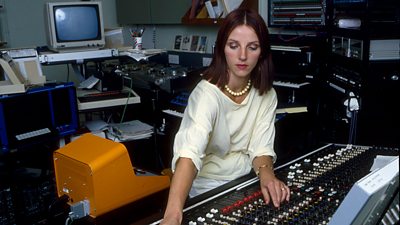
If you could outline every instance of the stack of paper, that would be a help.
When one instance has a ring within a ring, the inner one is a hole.
[[[110,124],[109,127],[109,139],[116,141],[125,141],[141,139],[146,138],[150,138],[153,133],[153,127],[149,125],[138,120],[132,120],[134,121],[130,121],[122,123],[118,123]]]

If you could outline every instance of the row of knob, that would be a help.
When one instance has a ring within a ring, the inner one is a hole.
[[[258,224],[327,224],[350,188],[355,181],[349,177],[349,181],[344,181],[337,185],[333,184],[343,177],[338,178],[335,176],[342,176],[353,172],[353,161],[358,157],[362,157],[368,148],[347,146],[333,151],[330,150],[323,153],[319,156],[304,159],[302,162],[297,162],[287,167],[282,171],[278,171],[277,176],[286,180],[291,189],[291,197],[290,202],[284,204],[278,209],[265,203],[261,192],[258,187],[259,183],[255,184],[253,192],[246,191],[241,198],[234,197],[233,195],[215,203],[215,205],[222,205],[222,208],[214,207],[193,219],[187,223],[191,225],[220,224],[244,224],[249,225]],[[344,187],[338,188],[344,182]]]

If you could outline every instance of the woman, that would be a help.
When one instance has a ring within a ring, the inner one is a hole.
[[[182,212],[184,204],[188,195],[192,197],[249,173],[252,167],[260,179],[260,185],[266,204],[272,202],[275,207],[279,207],[284,200],[288,201],[290,196],[290,190],[284,183],[275,177],[273,167],[276,157],[273,147],[275,133],[274,124],[277,101],[276,93],[272,87],[273,78],[271,72],[270,53],[267,27],[259,14],[252,10],[239,8],[233,11],[225,18],[217,36],[215,52],[210,66],[204,73],[203,78],[192,92],[174,143],[174,156],[172,162],[173,176],[167,206],[162,224],[180,224],[182,220]]]

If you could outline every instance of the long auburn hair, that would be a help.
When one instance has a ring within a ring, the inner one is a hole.
[[[253,28],[259,40],[261,51],[258,62],[255,67],[251,72],[250,78],[254,87],[259,90],[259,94],[261,95],[267,92],[272,88],[273,78],[273,69],[270,51],[269,35],[267,27],[262,17],[254,10],[246,8],[238,8],[229,13],[224,19],[217,36],[213,57],[209,67],[203,72],[203,79],[205,79],[221,88],[228,83],[229,79],[228,68],[224,51],[227,40],[230,34],[237,26],[246,25]]]

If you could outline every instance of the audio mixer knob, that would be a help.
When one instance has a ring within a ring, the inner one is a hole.
[[[213,218],[215,216],[211,213],[207,213],[206,216],[208,218]]]
[[[197,220],[199,222],[204,222],[205,220],[206,219],[202,217],[198,217]]]
[[[209,211],[212,213],[218,213],[218,209],[213,208]]]

